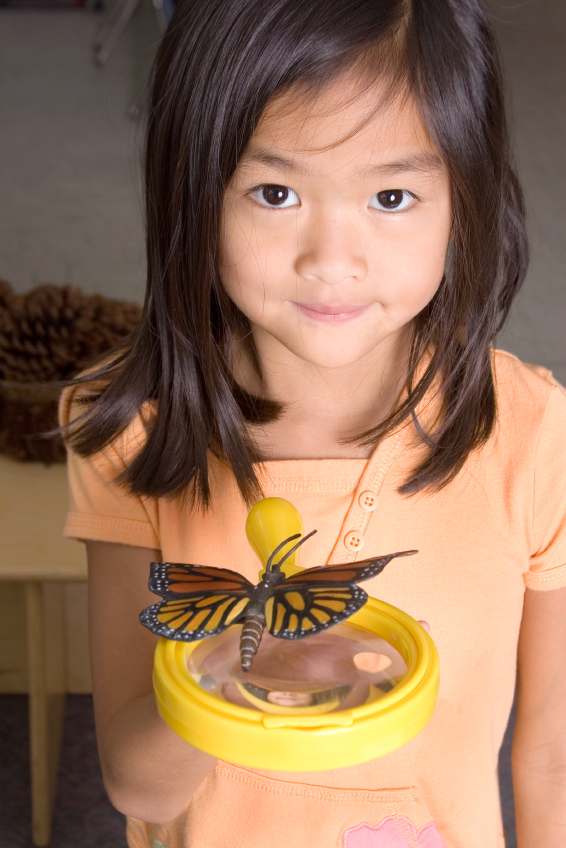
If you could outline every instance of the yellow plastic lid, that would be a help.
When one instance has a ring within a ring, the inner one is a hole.
[[[240,630],[238,625],[217,636],[192,643],[160,639],[156,649],[153,681],[159,713],[177,734],[194,746],[224,760],[249,767],[282,771],[314,771],[354,765],[385,755],[411,740],[429,721],[436,702],[439,679],[438,653],[430,636],[412,617],[387,603],[369,597],[367,604],[342,625],[294,644],[265,635],[252,668],[255,674],[241,672],[237,648]],[[317,678],[291,679],[285,670],[303,654],[307,662],[329,646],[336,648],[337,662]],[[385,664],[396,662],[394,675],[382,673],[378,657],[387,655]],[[348,663],[339,663],[349,650],[359,674],[350,674]],[[220,681],[218,657],[229,657],[231,651],[234,657],[221,667],[229,674]],[[272,651],[267,660],[262,664],[262,652]],[[273,681],[266,676],[266,668],[273,669]],[[273,654],[275,642],[282,646]],[[386,648],[376,648],[378,641]]]

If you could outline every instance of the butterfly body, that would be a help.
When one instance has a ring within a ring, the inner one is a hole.
[[[283,561],[312,534],[308,534],[276,563],[275,555],[297,535],[280,544],[270,557],[261,581],[256,586],[239,573],[228,569],[175,563],[152,563],[149,584],[150,590],[162,596],[162,601],[147,608],[140,615],[140,621],[156,634],[173,640],[193,641],[216,635],[235,623],[243,623],[240,645],[242,668],[247,671],[258,648],[264,628],[277,638],[298,639],[313,635],[345,620],[364,605],[368,596],[356,583],[378,575],[392,558],[415,554],[417,551],[405,551],[350,564],[315,567],[287,577],[281,569]]]
[[[284,572],[277,570],[266,570],[260,582],[252,590],[248,604],[244,611],[245,615],[240,641],[240,654],[243,671],[249,670],[253,657],[257,652],[266,625],[265,608],[267,603],[277,586],[283,583],[286,578]]]

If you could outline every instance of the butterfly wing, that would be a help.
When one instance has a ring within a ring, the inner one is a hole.
[[[279,638],[298,639],[317,633],[345,620],[362,607],[367,600],[367,593],[356,584],[378,575],[393,558],[418,553],[412,550],[395,553],[377,558],[372,558],[349,564],[315,567],[293,575],[275,589],[265,606],[266,627],[271,634]]]
[[[152,562],[150,569],[149,587],[151,591],[164,597],[175,596],[182,596],[211,591],[215,592],[221,588],[226,591],[250,591],[254,585],[242,575],[234,571],[228,569],[178,563],[158,562]]]
[[[285,583],[275,589],[271,597],[267,600],[264,612],[268,631],[277,638],[298,639],[315,634],[345,620],[364,605],[367,600],[367,593],[357,585],[339,584],[335,586],[315,585],[302,585],[298,587],[288,587]]]
[[[397,557],[413,555],[419,551],[411,550],[391,554],[376,558],[370,558],[347,564],[340,564],[328,566],[322,566],[306,569],[286,579],[285,587],[293,586],[297,588],[303,585],[311,586],[312,584],[334,586],[341,583],[350,585],[367,580],[379,574],[391,560]]]
[[[187,642],[218,635],[242,616],[249,602],[249,597],[253,584],[237,572],[205,566],[188,565],[177,563],[152,563],[149,584],[150,589],[163,597],[163,601],[145,608],[140,615],[140,621],[154,633],[169,639]]]

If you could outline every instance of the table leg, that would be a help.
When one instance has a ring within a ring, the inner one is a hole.
[[[50,840],[60,752],[65,702],[65,640],[64,589],[63,584],[31,582],[26,585],[28,648],[29,704],[32,804],[32,837],[35,846],[47,846]]]

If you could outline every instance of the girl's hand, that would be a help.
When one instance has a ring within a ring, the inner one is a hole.
[[[97,738],[105,787],[112,803],[122,813],[156,823],[169,821],[185,808],[188,799],[216,764],[216,759],[188,744],[173,732],[158,713],[152,686],[153,656],[158,638],[139,623],[139,612],[155,600],[155,596],[148,588],[149,563],[161,559],[160,551],[145,548],[101,542],[87,542],[89,581],[89,632]]]
[[[430,635],[430,626],[428,622],[424,620],[418,620],[418,622]]]

